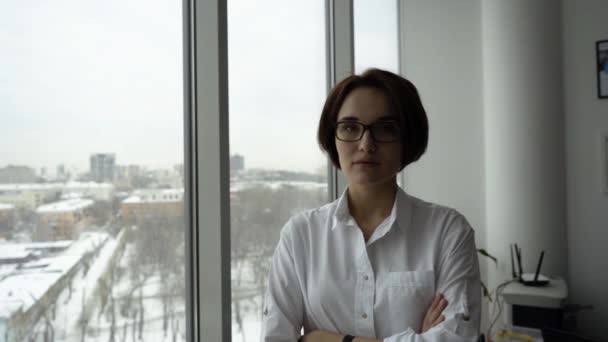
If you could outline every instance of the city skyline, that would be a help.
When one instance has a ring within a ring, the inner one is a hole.
[[[83,169],[71,168],[64,163],[60,163],[51,168],[45,167],[36,168],[30,165],[4,164],[0,164],[0,172],[9,168],[18,169],[25,168],[31,170],[35,176],[53,182],[80,181],[89,181],[98,182],[92,173],[95,169],[90,165]],[[245,158],[239,154],[230,155],[230,172],[237,171],[246,172],[266,172],[274,174],[278,173],[306,174],[319,176],[325,176],[326,168],[320,168],[312,172],[304,171],[281,169],[276,169],[265,167],[246,167]],[[144,173],[164,171],[182,173],[184,165],[180,163],[167,167],[150,167],[145,165],[133,164],[114,164],[114,177],[118,177],[125,172],[132,172],[127,169],[134,167],[140,172]],[[18,181],[13,184],[27,183],[31,183],[35,181],[28,182]],[[90,157],[101,154],[96,153],[89,156]],[[6,184],[0,179],[0,184]],[[100,153],[103,154],[113,154],[111,153]]]
[[[74,3],[70,0],[42,0],[36,2],[0,3],[0,37],[4,42],[0,49],[5,67],[0,70],[0,97],[3,126],[0,138],[0,165],[25,165],[54,172],[59,163],[70,169],[87,170],[89,156],[94,153],[115,153],[117,165],[133,164],[168,169],[184,160],[183,122],[182,19],[181,3],[136,0],[126,3],[116,0],[99,3]],[[237,153],[246,156],[250,168],[282,169],[314,173],[328,164],[316,141],[316,127],[326,93],[326,55],[324,1],[286,6],[275,0],[253,4],[238,0],[231,0],[229,4],[229,60],[230,156]],[[369,1],[355,1],[356,26],[355,67],[358,72],[370,65],[397,71],[397,39],[395,5],[382,7]],[[277,13],[270,21],[252,20],[254,13]],[[390,20],[377,21],[378,17],[395,17],[394,23]],[[300,56],[295,68],[293,56]]]

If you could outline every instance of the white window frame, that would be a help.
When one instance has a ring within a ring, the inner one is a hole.
[[[327,47],[328,83],[328,90],[332,88],[341,80],[353,74],[354,74],[354,21],[353,0],[326,0],[326,17]],[[329,175],[328,180],[328,185],[330,201],[332,201],[340,196],[347,186],[347,181],[343,173],[333,166],[330,161],[328,168]]]
[[[403,33],[404,27],[404,22],[406,11],[405,6],[403,1],[399,0],[395,0],[397,3],[397,27],[398,31],[397,35],[398,39],[398,69],[401,76],[406,76],[406,65],[404,49],[406,45],[405,42],[405,34]],[[403,169],[398,176],[401,180],[402,187],[407,188],[409,179],[406,172]]]
[[[228,63],[227,46],[227,0],[184,0],[185,64],[184,68],[185,92],[185,137],[186,141],[185,194],[189,209],[187,215],[189,224],[188,251],[191,265],[188,279],[189,287],[187,299],[188,341],[231,341],[230,222],[229,171]]]

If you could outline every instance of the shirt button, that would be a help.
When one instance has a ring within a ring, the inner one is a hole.
[[[365,313],[363,313],[362,316],[363,319],[366,319],[367,318],[367,314]]]
[[[364,280],[368,280],[369,278],[366,274],[364,277]]]

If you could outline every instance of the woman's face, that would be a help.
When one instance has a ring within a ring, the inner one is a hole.
[[[373,139],[369,129],[367,129],[360,140],[351,142],[344,141],[334,138],[341,168],[347,178],[350,185],[378,185],[386,182],[393,181],[400,168],[401,152],[402,147],[400,138],[393,142],[378,142]],[[367,87],[361,87],[352,91],[346,98],[341,107],[337,117],[337,122],[351,121],[369,125],[375,123],[394,123],[398,127],[395,114],[390,112],[389,105],[384,93],[378,89]]]

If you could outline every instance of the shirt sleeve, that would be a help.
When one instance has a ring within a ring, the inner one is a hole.
[[[474,231],[462,215],[458,214],[453,219],[444,234],[440,245],[440,253],[438,269],[437,291],[443,294],[448,301],[448,305],[443,313],[445,321],[422,334],[418,334],[411,328],[384,339],[384,342],[462,342],[466,341],[474,342],[478,340],[480,327],[481,311],[481,288],[478,257],[474,236]]]
[[[291,219],[282,229],[279,241],[272,258],[272,262],[269,274],[267,290],[265,294],[263,312],[261,337],[260,341],[265,342],[295,342],[299,339],[302,326],[304,309],[302,292],[294,266],[293,244],[291,239],[292,225]]]

